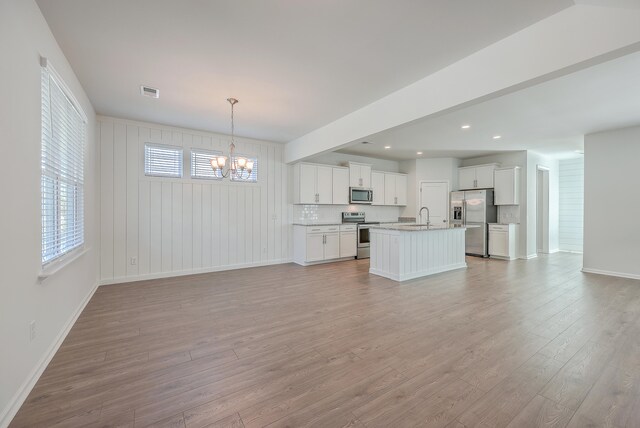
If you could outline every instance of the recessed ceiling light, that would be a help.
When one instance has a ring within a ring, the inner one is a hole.
[[[419,152],[418,150],[417,155],[421,155],[424,153],[420,151]]]
[[[463,126],[462,124],[461,129],[469,129],[470,127],[470,125],[466,124],[464,125]]]
[[[502,138],[501,135],[496,135],[492,137],[494,138],[492,139],[497,139],[495,140],[500,139]]]
[[[389,149],[392,147],[390,146],[386,145],[388,146],[384,146],[384,149]]]

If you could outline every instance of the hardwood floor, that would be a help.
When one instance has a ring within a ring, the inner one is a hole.
[[[292,264],[100,287],[10,426],[15,427],[247,427],[491,427],[597,427],[640,427],[640,281],[580,273],[581,256],[561,253],[532,260],[507,262],[468,258],[469,268],[400,284],[368,274],[368,260],[304,267]]]

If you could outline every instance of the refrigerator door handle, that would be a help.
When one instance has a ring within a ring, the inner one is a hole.
[[[466,225],[466,200],[463,200],[462,203],[462,224],[465,225]]]

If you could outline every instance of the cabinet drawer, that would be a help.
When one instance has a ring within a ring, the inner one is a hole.
[[[307,226],[307,231],[306,229],[307,234],[321,233],[336,232],[340,232],[340,228],[339,224],[334,226]]]
[[[493,224],[489,225],[489,231],[501,231],[508,232],[509,230],[509,225],[502,225]]]
[[[357,229],[357,225],[344,225],[340,226],[340,232],[351,231],[356,231]]]

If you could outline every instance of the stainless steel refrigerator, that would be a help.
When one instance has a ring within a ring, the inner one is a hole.
[[[479,190],[459,191],[451,192],[450,205],[450,225],[462,225],[469,226],[466,231],[466,253],[472,255],[488,257],[488,223],[495,223],[497,220],[497,208],[494,204],[494,197],[493,190]]]

